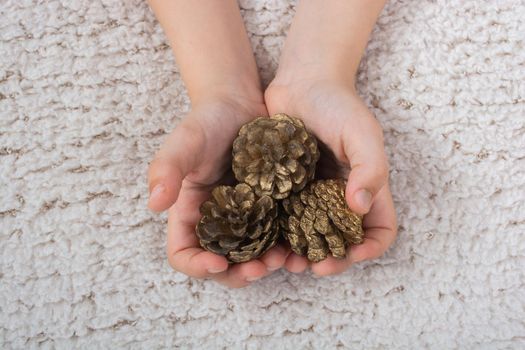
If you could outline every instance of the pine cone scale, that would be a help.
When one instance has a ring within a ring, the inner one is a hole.
[[[274,193],[274,198],[278,199],[282,199],[287,197],[286,193],[289,193],[293,187],[292,182],[289,178],[285,179],[278,178],[275,183],[278,189],[279,193]]]
[[[228,250],[221,247],[215,242],[211,242],[201,241],[201,245],[211,252],[220,255],[226,255],[228,251]]]
[[[306,179],[307,172],[306,171],[303,167],[299,165],[296,171],[292,173],[292,178],[293,184],[297,186],[298,185],[300,186]]]
[[[260,183],[261,191],[264,193],[271,193],[273,189],[274,185],[275,174],[272,172],[268,173],[263,173],[260,177]]]
[[[288,152],[294,159],[298,159],[306,153],[306,149],[305,148],[301,143],[296,140],[291,140],[288,145]]]
[[[253,187],[257,186],[259,182],[260,178],[260,177],[258,173],[250,173],[244,178],[244,182]]]
[[[332,231],[325,235],[325,239],[327,243],[329,249],[332,255],[336,258],[343,258],[346,256],[345,247],[345,240],[333,230],[330,230]]]

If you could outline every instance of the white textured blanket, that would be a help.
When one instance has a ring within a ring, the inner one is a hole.
[[[400,235],[387,254],[376,261],[359,264],[340,276],[318,279],[309,274],[293,275],[282,270],[242,290],[229,290],[209,281],[192,280],[171,270],[165,258],[166,215],[154,215],[147,210],[146,168],[161,141],[191,107],[163,32],[143,0],[2,0],[0,8],[0,348],[199,348],[348,348],[523,349],[525,345],[525,3],[521,1],[390,1],[378,22],[359,72],[359,90],[384,127],[391,168],[391,182],[400,224]],[[243,13],[265,84],[274,75],[282,42],[294,13],[294,5],[278,0],[242,1]]]

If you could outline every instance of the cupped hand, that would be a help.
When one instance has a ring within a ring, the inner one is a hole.
[[[274,79],[265,93],[265,101],[269,114],[284,113],[301,118],[308,129],[316,135],[320,142],[321,159],[318,168],[319,176],[325,178],[347,178],[346,197],[347,203],[352,210],[360,214],[365,214],[363,222],[365,237],[363,244],[352,246],[348,249],[346,259],[336,259],[331,256],[320,262],[311,264],[311,270],[318,275],[329,275],[343,272],[353,263],[379,257],[385,252],[395,239],[397,232],[396,217],[393,202],[388,183],[388,164],[384,149],[382,128],[351,85],[331,81],[306,80],[283,84]],[[307,268],[309,264],[306,258],[290,253],[284,265],[291,272],[300,272]]]
[[[262,102],[239,102],[230,98],[210,98],[195,105],[193,109],[166,139],[150,165],[148,173],[150,196],[148,206],[155,211],[161,211],[169,208],[167,242],[168,261],[175,270],[196,278],[210,278],[230,287],[244,287],[254,280],[282,267],[288,254],[288,250],[278,245],[267,252],[261,258],[244,263],[229,265],[225,257],[203,250],[200,246],[194,229],[201,216],[199,209],[201,203],[208,199],[214,186],[231,182],[230,168],[231,164],[231,145],[241,125],[260,115],[267,115],[267,110]]]

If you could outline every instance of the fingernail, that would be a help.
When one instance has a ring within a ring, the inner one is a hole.
[[[246,281],[251,282],[255,281],[261,278],[262,276],[257,277],[253,276],[252,277],[248,277],[247,276]]]
[[[268,266],[267,269],[269,271],[275,271],[281,268],[280,266],[272,267]]]
[[[165,191],[165,186],[162,184],[157,184],[153,189],[150,194],[150,198],[154,198],[158,196],[160,194]]]
[[[372,195],[368,190],[362,189],[355,193],[355,199],[358,204],[364,209],[367,211],[369,210],[371,205],[372,199]]]
[[[213,274],[222,272],[226,270],[227,269],[221,268],[211,268],[207,269],[208,272]]]

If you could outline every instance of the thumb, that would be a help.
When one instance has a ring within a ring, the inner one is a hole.
[[[149,208],[155,211],[161,211],[169,208],[177,199],[184,179],[198,164],[199,159],[198,155],[202,154],[202,149],[204,146],[204,134],[197,121],[189,119],[185,119],[167,138],[164,143],[156,154],[149,166],[148,173],[149,191],[150,195],[148,203]]]
[[[361,126],[357,132],[353,132],[346,136],[348,141],[345,144],[345,152],[349,160],[351,168],[347,183],[345,195],[350,208],[358,214],[365,214],[369,212],[374,198],[381,189],[388,181],[388,164],[384,148],[382,130],[378,122],[374,118],[361,121],[365,123]]]

